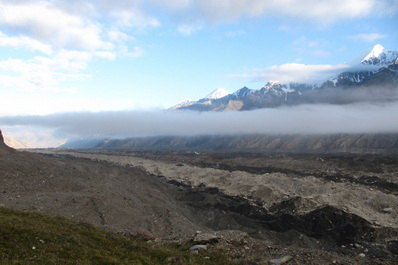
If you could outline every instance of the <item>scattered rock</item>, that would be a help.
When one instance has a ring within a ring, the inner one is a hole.
[[[249,234],[246,232],[241,231],[237,230],[221,230],[223,231],[218,231],[214,234],[219,238],[220,241],[227,241],[233,244],[237,244],[239,245],[246,242],[244,241],[249,238],[250,238]]]
[[[175,241],[176,244],[180,246],[188,245],[188,244],[192,243],[192,238],[188,238],[184,237],[186,238],[180,238]]]
[[[270,260],[270,263],[273,265],[278,265],[285,264],[294,258],[292,257],[294,256],[287,255],[285,256],[284,256],[278,259],[274,259]]]
[[[391,208],[385,208],[384,207],[383,212],[388,213],[392,212],[394,210]]]
[[[387,244],[387,249],[392,253],[398,255],[398,240],[391,240],[393,241],[389,241]]]
[[[195,245],[191,247],[190,250],[193,251],[203,252],[207,251],[207,245]]]
[[[367,256],[363,253],[360,253],[358,256],[362,258],[366,257]]]
[[[193,241],[193,243],[198,244],[210,244],[217,243],[219,240],[220,239],[216,234],[212,233],[197,233],[194,238]]]
[[[146,230],[142,229],[134,229],[130,231],[128,231],[123,233],[124,236],[129,237],[133,239],[138,241],[142,241],[155,240],[155,236],[153,234]]]

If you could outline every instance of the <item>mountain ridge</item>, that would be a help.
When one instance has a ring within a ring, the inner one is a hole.
[[[269,134],[265,135],[261,134],[245,135],[213,135],[191,136],[164,136],[140,137],[121,139],[108,139],[91,143],[91,146],[87,146],[78,147],[78,143],[74,142],[72,147],[66,144],[61,148],[73,148],[103,150],[119,150],[142,151],[167,150],[180,151],[200,151],[245,152],[269,152],[308,153],[349,153],[372,154],[398,154],[398,134],[388,133],[366,134],[320,134],[312,135],[290,134]]]
[[[379,44],[377,44],[365,55],[351,65],[349,70],[344,71],[326,80],[320,85],[301,83],[290,83],[284,84],[277,81],[269,81],[261,88],[257,90],[247,88],[246,86],[232,93],[221,97],[222,93],[216,98],[207,98],[218,90],[218,89],[209,94],[207,97],[194,101],[185,101],[170,108],[178,110],[211,111],[235,111],[278,107],[282,105],[293,105],[309,103],[317,103],[316,98],[323,97],[324,103],[343,104],[356,102],[353,96],[351,101],[336,101],[337,95],[334,96],[332,101],[328,102],[324,95],[329,94],[344,93],[347,88],[351,89],[350,94],[355,90],[360,95],[362,90],[366,90],[371,86],[377,86],[385,88],[390,89],[390,96],[394,97],[398,90],[398,73],[397,69],[398,61],[398,51],[388,50]],[[382,100],[377,97],[376,101]],[[359,96],[357,100],[362,100]]]

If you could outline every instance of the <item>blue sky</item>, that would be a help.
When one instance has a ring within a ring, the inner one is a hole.
[[[307,82],[315,82],[319,73],[316,69],[327,69],[331,74],[345,62],[349,62],[362,52],[379,43],[388,49],[398,50],[398,0],[331,0],[327,1],[309,0],[273,0],[269,1],[253,0],[172,0],[168,1],[152,0],[99,0],[95,1],[85,0],[33,0],[2,0],[0,7],[0,115],[46,114],[75,111],[136,110],[167,108],[187,98],[198,99],[221,87],[233,92],[244,86],[259,90],[270,78],[285,81],[296,81],[297,76],[310,76]],[[290,74],[294,65],[294,75]]]

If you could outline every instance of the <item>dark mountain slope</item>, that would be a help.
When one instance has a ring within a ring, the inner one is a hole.
[[[321,153],[337,153],[341,152],[360,153],[398,153],[398,134],[335,134],[333,135],[265,135],[213,136],[167,136],[135,138],[120,140],[109,140],[98,143],[93,149],[147,150],[174,150],[178,151],[185,150],[208,151],[228,151],[237,152],[241,151],[262,152],[298,152]]]

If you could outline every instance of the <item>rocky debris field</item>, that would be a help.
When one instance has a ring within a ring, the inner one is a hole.
[[[219,238],[201,243],[210,249],[223,249],[236,261],[252,261],[262,265],[267,260],[280,258],[287,264],[394,264],[398,253],[397,182],[398,166],[397,157],[377,155],[335,155],[230,153],[91,151],[63,150],[34,150],[47,157],[23,153],[51,164],[46,174],[35,173],[31,175],[47,176],[36,183],[26,180],[24,185],[16,185],[1,195],[1,203],[8,207],[26,208],[65,216],[89,222],[112,231],[124,232],[139,229],[150,232],[162,242],[191,242],[197,231]],[[243,241],[232,243],[215,234],[225,230],[248,234]],[[61,170],[66,170],[62,177],[58,174]]]

